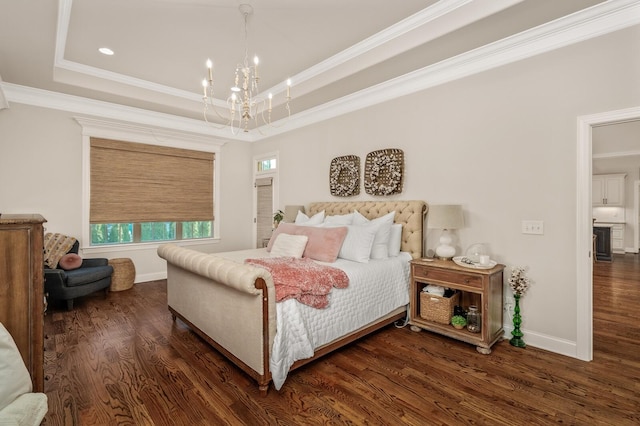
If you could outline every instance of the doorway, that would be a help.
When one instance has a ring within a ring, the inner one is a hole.
[[[640,106],[632,108],[579,117],[577,121],[577,193],[576,197],[577,207],[576,233],[577,237],[577,257],[576,261],[577,271],[577,321],[576,358],[590,362],[593,358],[593,302],[592,219],[592,129],[597,126],[608,124],[621,123],[640,119]]]
[[[255,243],[255,248],[261,248],[265,246],[272,234],[273,216],[274,212],[279,204],[278,195],[278,152],[260,155],[253,158],[254,184],[254,200],[253,239]]]

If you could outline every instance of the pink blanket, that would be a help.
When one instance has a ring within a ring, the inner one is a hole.
[[[319,264],[308,258],[278,257],[268,258],[248,259],[244,262],[267,269],[272,275],[275,286],[277,302],[293,298],[302,303],[321,310],[329,305],[328,296],[333,287],[344,288],[348,287],[349,280],[345,272],[337,268]]]

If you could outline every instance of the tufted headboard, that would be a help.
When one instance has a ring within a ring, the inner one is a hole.
[[[342,215],[350,213],[356,210],[368,219],[373,219],[394,211],[396,212],[394,222],[403,225],[403,230],[401,246],[402,251],[409,252],[414,259],[418,258],[422,256],[424,220],[428,210],[428,205],[423,201],[412,200],[410,201],[358,201],[336,202],[315,202],[308,205],[307,214],[310,216],[324,210],[325,216],[332,215]]]

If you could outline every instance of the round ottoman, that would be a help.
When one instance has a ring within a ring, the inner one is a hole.
[[[112,266],[114,270],[111,279],[110,291],[121,291],[130,289],[133,286],[135,277],[135,267],[131,259],[127,258],[115,258],[108,260],[108,264]]]

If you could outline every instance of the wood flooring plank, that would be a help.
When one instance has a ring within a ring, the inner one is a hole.
[[[613,263],[598,262],[594,267],[594,360],[589,363],[531,347],[514,349],[507,341],[498,342],[490,355],[480,355],[473,346],[431,333],[389,326],[291,373],[280,392],[272,388],[266,397],[260,396],[255,382],[180,322],[173,321],[166,305],[166,281],[136,284],[132,289],[103,296],[101,292],[78,300],[73,311],[51,303],[45,318],[45,386],[50,408],[42,425],[343,425],[522,425],[640,425],[640,352],[638,346],[640,327],[622,322],[634,317],[640,302],[640,262],[637,255],[616,256]]]

